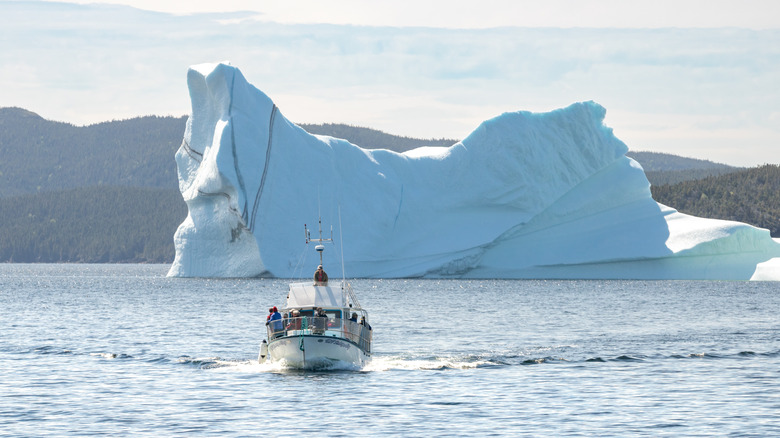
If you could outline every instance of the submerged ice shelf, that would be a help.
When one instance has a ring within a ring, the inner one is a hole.
[[[190,212],[175,234],[176,255],[169,276],[241,277],[258,276],[295,277],[312,273],[317,260],[302,261],[303,226],[321,216],[326,224],[333,224],[337,255],[342,253],[347,274],[352,277],[553,278],[738,279],[780,280],[780,242],[771,238],[768,231],[740,223],[691,217],[654,202],[642,166],[624,155],[628,149],[603,123],[606,109],[590,101],[546,113],[512,112],[485,121],[463,140],[449,147],[425,147],[403,153],[363,149],[345,140],[310,134],[286,119],[268,96],[247,82],[239,70],[225,63],[193,66],[187,74],[192,106],[182,145],[176,154],[180,189]],[[341,257],[332,257],[330,270],[341,273]]]

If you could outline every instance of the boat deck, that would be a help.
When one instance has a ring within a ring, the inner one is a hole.
[[[310,335],[339,338],[346,340],[354,344],[370,355],[371,350],[372,336],[372,331],[369,327],[347,319],[303,316],[303,317],[282,319],[279,325],[282,329],[275,329],[270,323],[267,327],[269,343],[278,338]]]

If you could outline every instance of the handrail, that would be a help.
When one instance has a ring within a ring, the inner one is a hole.
[[[304,316],[305,317],[289,318],[266,323],[267,330],[267,334],[269,342],[280,337],[292,336],[313,335],[332,336],[347,340],[355,344],[360,348],[369,353],[371,352],[372,336],[372,331],[369,327],[348,319]]]
[[[362,308],[352,288],[350,282],[349,284],[346,280],[342,280],[342,289],[346,289],[346,291],[349,297],[351,302],[353,303],[353,307],[360,308]]]

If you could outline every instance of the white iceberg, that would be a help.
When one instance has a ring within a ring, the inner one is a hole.
[[[238,68],[222,63],[198,65],[187,72],[192,108],[181,147],[176,154],[181,192],[190,212],[175,234],[176,255],[168,276],[229,277],[309,277],[319,260],[305,259],[303,227],[321,216],[325,224],[333,224],[335,247],[327,261],[331,275],[342,272],[342,255],[347,276],[374,278],[403,277],[484,278],[583,278],[780,280],[780,242],[771,238],[768,231],[740,223],[687,216],[654,201],[641,165],[626,156],[627,148],[603,123],[605,108],[589,101],[546,113],[512,112],[484,122],[466,138],[451,147],[425,147],[399,154],[388,150],[366,150],[341,139],[310,134],[286,119],[268,96],[247,82]]]

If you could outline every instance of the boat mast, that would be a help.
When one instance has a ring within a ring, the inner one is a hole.
[[[323,265],[323,259],[324,245],[321,244],[324,242],[333,242],[333,230],[331,226],[331,237],[326,239],[322,238],[322,231],[321,216],[318,220],[318,226],[319,238],[314,239],[310,237],[310,232],[308,229],[306,223],[304,226],[305,230],[306,242],[307,245],[310,242],[317,242],[321,243],[315,246],[315,250],[319,252],[320,261],[320,265]]]

